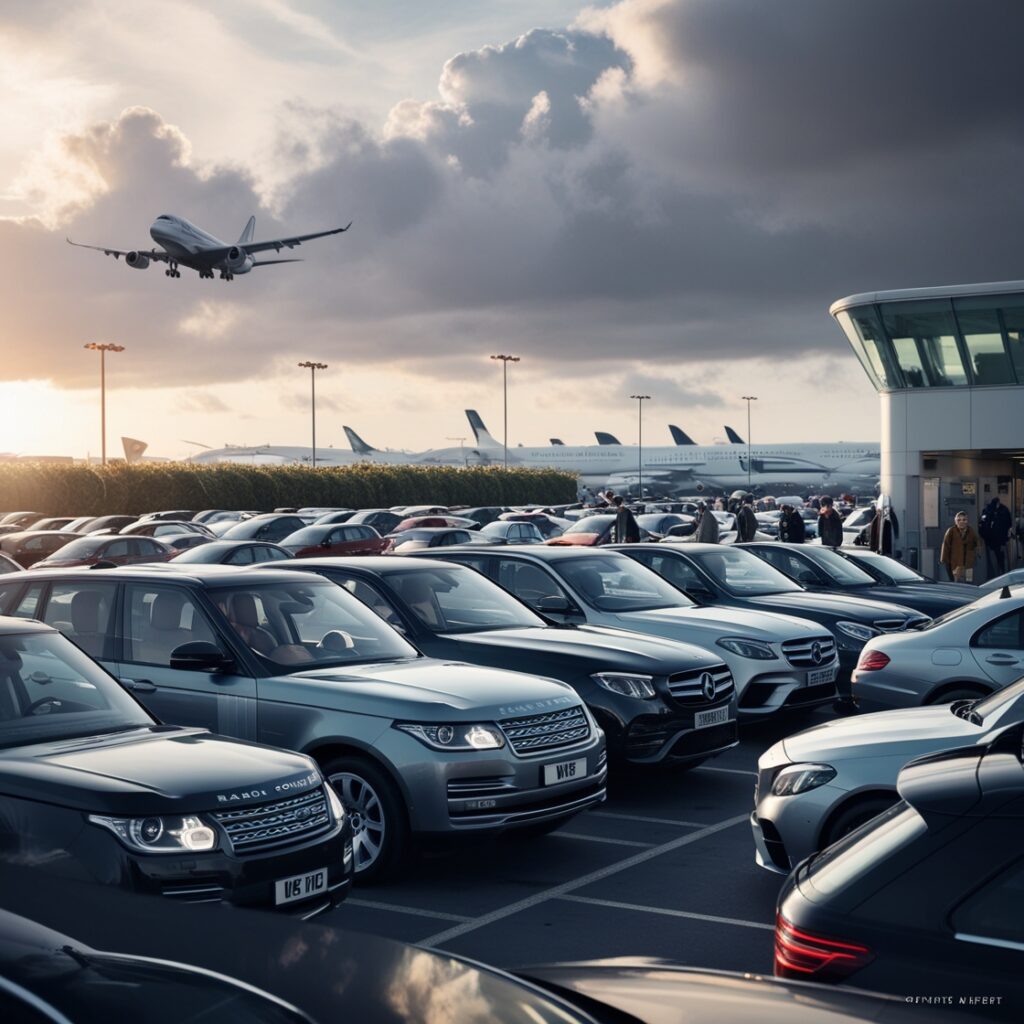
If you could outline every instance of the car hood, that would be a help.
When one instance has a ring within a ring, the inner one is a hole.
[[[309,759],[299,754],[208,734],[205,730],[158,726],[137,731],[50,742],[0,751],[0,793],[94,812],[128,816],[206,810],[261,802],[307,790],[320,782],[320,774]]]
[[[865,597],[848,596],[830,593],[800,591],[778,593],[745,599],[768,610],[777,609],[799,615],[802,611],[824,613],[834,615],[838,618],[869,622],[883,618],[894,618],[897,613],[907,617],[920,618],[920,613],[901,605]]]
[[[615,617],[623,628],[639,629],[651,632],[665,630],[661,635],[678,636],[691,642],[703,642],[706,637],[717,639],[724,635],[736,635],[768,641],[779,641],[811,635],[822,635],[822,627],[811,621],[789,615],[717,606],[688,608],[676,607],[617,613]]]
[[[555,680],[528,674],[428,658],[419,658],[349,668],[327,668],[292,674],[284,677],[286,699],[290,702],[385,718],[421,721],[465,721],[494,720],[558,710],[581,702],[572,687]]]
[[[608,627],[584,626],[575,628],[537,627],[492,630],[447,635],[445,639],[463,644],[510,648],[516,650],[528,647],[545,653],[593,661],[592,669],[613,668],[656,674],[665,674],[718,664],[722,661],[703,648],[675,640]]]
[[[783,742],[785,752],[791,763],[810,761],[823,761],[831,763],[837,759],[900,755],[908,760],[921,754],[975,743],[984,737],[986,730],[953,714],[948,704],[886,711],[832,720],[786,738]]]
[[[958,608],[972,600],[972,595],[961,592],[952,594],[936,586],[921,584],[896,584],[890,586],[879,584],[875,586],[862,588],[865,597],[883,602],[917,602],[928,607],[933,616]]]

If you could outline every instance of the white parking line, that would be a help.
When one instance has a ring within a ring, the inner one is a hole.
[[[695,771],[716,772],[734,774],[757,777],[757,771],[733,769],[729,768],[709,766],[701,766],[693,769]]]
[[[677,910],[626,903],[573,895],[563,895],[555,898],[565,901],[610,908],[697,920],[713,923],[718,923],[774,931],[774,926],[770,924]]]
[[[598,836],[558,831],[551,834],[554,836],[559,836],[574,839],[617,845],[644,848],[650,848],[657,845],[653,843],[627,840]]]
[[[388,911],[455,922],[470,922],[473,918],[448,913],[398,905],[358,898],[349,897],[343,902],[348,905],[371,909]]]
[[[614,819],[675,826],[697,828],[705,827],[707,823],[682,820],[661,818],[601,811],[590,811],[588,817],[602,817]]]
[[[555,898],[641,864],[656,857],[709,837],[723,830],[748,821],[749,815],[746,812],[644,851],[578,878],[547,889],[472,920],[420,940],[420,946],[438,946],[444,943]]]

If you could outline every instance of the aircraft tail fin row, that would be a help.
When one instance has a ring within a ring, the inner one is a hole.
[[[615,436],[609,433],[601,431],[595,431],[595,436],[599,445],[620,445],[621,443]]]
[[[476,410],[465,410],[468,420],[477,442],[478,446],[489,448],[500,448],[503,446],[493,438],[485,426],[480,416]]]
[[[670,424],[669,429],[672,436],[673,440],[676,445],[695,445],[696,443],[687,433],[677,426]]]
[[[737,444],[743,444],[745,443],[739,434],[730,426],[726,425],[725,429],[727,437],[730,443]]]
[[[252,241],[254,232],[255,222],[255,216],[251,215],[245,227],[238,240],[238,245],[244,245]]]
[[[549,439],[551,446],[564,446],[564,442],[559,438],[553,438],[555,437]]]
[[[373,453],[379,450],[367,444],[350,426],[343,426],[344,431],[352,449],[357,454],[364,455]]]

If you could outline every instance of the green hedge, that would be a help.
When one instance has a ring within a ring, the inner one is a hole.
[[[269,511],[276,507],[328,506],[370,508],[407,504],[428,504],[482,506],[530,502],[546,504],[574,502],[578,490],[574,474],[552,470],[504,470],[498,467],[447,467],[360,465],[312,469],[304,466],[191,465],[182,463],[137,465],[114,464],[104,468],[82,465],[20,461],[0,464],[0,511],[34,511],[52,515],[138,514],[165,509],[194,509],[219,508]]]

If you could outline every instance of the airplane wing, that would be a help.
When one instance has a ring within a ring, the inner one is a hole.
[[[119,250],[114,248],[76,243],[66,236],[66,240],[71,246],[87,248],[93,250],[102,252],[106,255],[118,258],[136,250]],[[137,250],[138,254],[145,256],[152,261],[168,261],[169,257],[167,252],[155,250]]]
[[[261,242],[252,242],[242,245],[246,252],[252,254],[273,249],[278,252],[283,248],[294,248],[303,242],[347,231],[351,226],[352,221],[348,225],[320,232]],[[226,255],[231,247],[227,247],[222,251],[221,258]],[[215,255],[212,251],[208,255]]]

